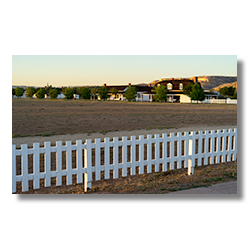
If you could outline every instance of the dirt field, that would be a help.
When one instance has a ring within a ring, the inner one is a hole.
[[[42,100],[34,99],[20,99],[12,98],[12,137],[41,136],[47,136],[65,134],[85,133],[89,134],[98,132],[104,134],[108,132],[138,130],[142,129],[146,130],[159,129],[175,129],[193,126],[224,126],[228,125],[237,126],[237,105],[195,104],[150,103],[101,101],[69,100],[52,100],[46,99]]]

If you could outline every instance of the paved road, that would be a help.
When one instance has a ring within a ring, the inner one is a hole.
[[[207,187],[195,188],[186,190],[178,191],[170,193],[168,194],[237,194],[237,181],[233,181],[231,182],[227,182],[213,185],[209,187]]]

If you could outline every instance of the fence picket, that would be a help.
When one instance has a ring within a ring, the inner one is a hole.
[[[185,132],[184,134],[185,140],[185,147],[184,151],[185,157],[185,168],[188,168],[189,158],[188,160],[189,150],[189,132]]]
[[[155,137],[155,172],[159,172],[159,159],[160,155],[159,140],[159,134],[156,134]]]
[[[47,187],[51,186],[51,180],[50,171],[51,165],[50,146],[50,142],[46,142],[44,143],[45,153],[44,155],[45,159],[45,187]]]
[[[100,139],[98,138],[96,139],[95,140],[95,178],[97,181],[101,179],[100,170]]]
[[[212,137],[211,146],[211,160],[210,164],[214,164],[214,157],[215,153],[214,149],[215,139],[215,130],[212,130],[212,132],[211,139]]]
[[[209,136],[209,131],[205,131],[205,144],[204,148],[205,146],[204,151],[205,156],[204,159],[204,165],[208,165],[208,154],[209,150],[208,146]]]
[[[163,167],[162,171],[165,171],[163,172],[167,171],[167,134],[165,133],[162,134],[163,140],[163,147],[162,151],[163,159]]]
[[[123,167],[122,176],[125,177],[127,176],[127,138],[128,137],[124,136],[122,138],[123,145],[122,158]]]
[[[140,160],[139,172],[140,174],[144,174],[144,135],[140,135],[139,138],[140,142],[139,151],[139,162]]]
[[[178,142],[177,149],[177,155],[178,159],[177,168],[180,169],[181,167],[181,156],[182,150],[181,152],[182,146],[181,140],[182,134],[183,133],[179,132],[177,134],[178,141],[177,144]]]
[[[62,184],[62,141],[57,141],[56,144],[57,151],[56,152],[56,160],[57,176],[57,186],[61,186]]]
[[[104,159],[105,163],[105,179],[109,179],[110,177],[110,171],[109,167],[110,163],[110,148],[109,144],[110,140],[109,138],[105,138],[104,140],[105,146],[105,155]]]
[[[170,170],[173,170],[174,168],[174,133],[170,133]]]
[[[136,138],[135,136],[131,136],[131,175],[135,175],[136,173],[136,165],[135,167],[136,161],[136,146],[135,142]]]
[[[222,155],[222,162],[223,164],[226,160],[226,138],[227,130],[225,129],[223,129],[223,140]]]
[[[148,143],[147,146],[147,156],[148,166],[147,171],[148,173],[152,173],[152,135],[150,134],[148,135],[147,136]]]
[[[34,168],[34,189],[39,189],[40,187],[40,179],[39,175],[40,171],[40,156],[39,151],[40,145],[39,143],[35,143],[33,144],[34,152],[33,158]]]
[[[203,132],[201,131],[199,131],[198,147],[198,166],[201,166],[202,164],[202,136]]]
[[[92,145],[91,139],[87,139],[86,142],[86,147],[84,151],[84,160],[85,162],[84,167],[87,168],[87,173],[84,174],[84,191],[87,192],[87,189],[90,188],[91,188],[92,174],[92,152],[91,143]]]
[[[77,140],[76,143],[77,147],[76,156],[77,172],[77,182],[78,184],[83,182],[82,175],[82,166],[83,168],[82,163],[82,140]]]
[[[28,159],[27,146],[28,145],[24,144],[22,146],[21,144],[22,156],[22,179],[23,177],[22,190],[23,192],[28,191]]]
[[[216,163],[220,163],[220,157],[221,153],[220,155],[221,149],[220,151],[221,141],[221,130],[218,131],[217,140],[217,153],[216,151],[217,155],[217,158]]]
[[[16,145],[12,145],[12,193],[15,193],[16,191]]]
[[[232,153],[231,148],[232,142],[231,144],[232,140],[232,129],[229,129],[229,140],[227,153],[228,155],[228,160],[230,163],[231,159],[231,151]]]
[[[72,152],[71,141],[67,141],[66,144],[66,160],[67,176],[67,185],[72,185]]]
[[[118,137],[114,137],[113,139],[114,143],[114,151],[113,156],[114,154],[114,161],[113,159],[114,167],[113,176],[114,180],[116,178],[118,178],[118,159],[119,155],[118,148],[118,142],[119,138]]]
[[[234,148],[233,146],[234,150],[234,162],[236,160],[237,156],[237,128],[234,129],[235,134],[234,139]]]

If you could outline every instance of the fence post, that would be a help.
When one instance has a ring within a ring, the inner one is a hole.
[[[193,157],[192,158],[192,159],[188,159],[188,175],[193,175],[194,173],[194,169],[193,164],[194,166],[193,159]],[[193,139],[194,138],[190,139],[189,138],[188,144],[189,142],[188,146],[189,144],[188,150],[188,154],[189,156],[193,156],[193,143],[194,145]],[[195,132],[191,132],[191,136],[193,137],[194,133]]]
[[[84,190],[86,193],[88,188],[91,189],[92,173],[92,154],[91,143],[92,145],[91,139],[87,139],[86,142],[86,148],[84,150],[84,154],[85,168],[87,168],[87,173],[84,174]]]
[[[12,145],[12,193],[15,193],[16,191],[16,145]]]

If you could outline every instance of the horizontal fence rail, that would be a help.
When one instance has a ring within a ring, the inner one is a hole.
[[[135,175],[137,171],[139,174],[152,173],[152,168],[154,165],[154,171],[158,173],[160,165],[162,171],[184,168],[188,168],[188,175],[194,174],[194,167],[199,166],[224,162],[235,161],[237,156],[237,128],[231,129],[192,132],[166,133],[153,135],[147,135],[146,139],[142,134],[137,138],[133,135],[128,139],[125,135],[121,138],[115,137],[111,140],[110,138],[104,138],[104,142],[96,138],[94,142],[89,139],[82,143],[82,140],[77,140],[75,145],[71,141],[67,141],[64,146],[61,141],[57,141],[55,146],[52,146],[50,142],[45,142],[43,147],[38,143],[34,143],[32,148],[28,148],[26,144],[21,145],[21,149],[17,149],[16,145],[12,145],[12,192],[16,193],[17,183],[22,184],[22,192],[29,191],[29,184],[31,180],[34,189],[40,189],[40,180],[44,180],[44,187],[51,187],[52,178],[56,186],[62,186],[62,178],[66,178],[66,185],[72,185],[74,177],[76,183],[84,183],[84,191],[91,187],[92,180],[111,179],[111,172],[114,180],[120,176],[126,177],[128,174]]]

